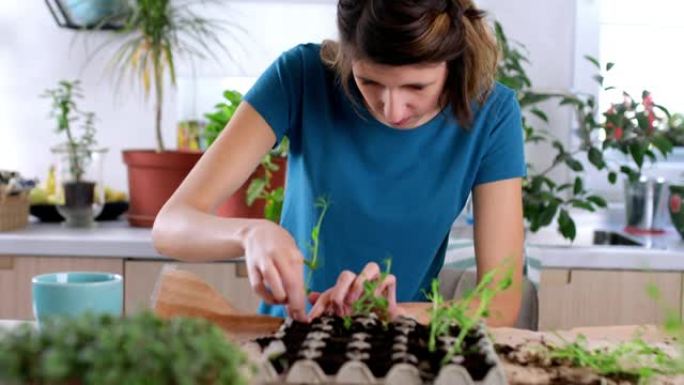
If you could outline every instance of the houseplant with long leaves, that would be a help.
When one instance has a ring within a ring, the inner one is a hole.
[[[114,32],[114,38],[97,49],[96,53],[102,51],[111,44],[117,43],[118,47],[112,56],[110,64],[118,87],[125,78],[129,78],[143,89],[146,96],[154,95],[154,121],[156,144],[156,150],[124,150],[124,160],[128,167],[131,202],[128,218],[133,226],[151,226],[157,213],[199,158],[201,153],[173,151],[167,150],[163,142],[162,108],[166,92],[166,85],[175,86],[178,62],[181,58],[188,59],[194,66],[195,60],[206,60],[212,58],[220,63],[220,57],[233,58],[222,38],[224,34],[237,41],[238,34],[242,32],[242,28],[230,21],[203,17],[194,11],[196,5],[221,2],[209,1],[134,0],[131,4],[131,10],[121,31]]]

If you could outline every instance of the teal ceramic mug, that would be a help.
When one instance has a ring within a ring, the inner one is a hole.
[[[59,272],[35,276],[32,280],[32,294],[34,315],[39,324],[48,318],[56,316],[71,317],[77,316],[87,312],[95,314],[109,314],[120,317],[123,313],[123,279],[121,275],[103,272]]]

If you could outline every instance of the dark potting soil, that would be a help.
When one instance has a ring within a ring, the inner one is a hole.
[[[94,196],[95,182],[67,182],[63,184],[65,199],[65,205],[70,208],[90,207],[94,200]]]
[[[437,349],[432,352],[428,350],[429,334],[429,327],[411,321],[401,320],[385,323],[359,316],[352,317],[352,324],[347,328],[343,318],[326,316],[314,320],[309,324],[288,319],[281,330],[272,336],[262,338],[255,340],[263,350],[276,340],[281,340],[287,350],[283,353],[269,358],[277,373],[282,374],[292,367],[296,361],[307,358],[313,359],[327,375],[335,375],[344,364],[351,360],[360,360],[366,364],[376,378],[384,378],[394,364],[407,363],[417,367],[424,381],[433,381],[440,371],[446,351],[441,341],[437,341]],[[475,381],[482,380],[493,366],[476,345],[484,337],[472,331],[464,341],[462,358],[460,363]],[[452,327],[449,334],[453,337],[457,336],[459,331],[458,327]],[[410,322],[410,327],[404,322]]]

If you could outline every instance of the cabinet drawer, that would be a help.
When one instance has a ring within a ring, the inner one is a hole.
[[[647,294],[648,284],[655,284],[659,289],[663,300],[667,307],[680,314],[681,302],[682,280],[681,273],[625,271],[548,269],[542,271],[540,285],[540,330],[564,329],[583,326],[597,326],[643,324],[655,324],[664,322],[666,311]]]

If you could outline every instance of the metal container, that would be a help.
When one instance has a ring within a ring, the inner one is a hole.
[[[624,184],[625,198],[626,223],[628,227],[635,229],[647,231],[658,231],[663,229],[665,217],[664,204],[665,182],[664,178],[650,178],[643,176],[637,181],[631,182],[626,179]]]

